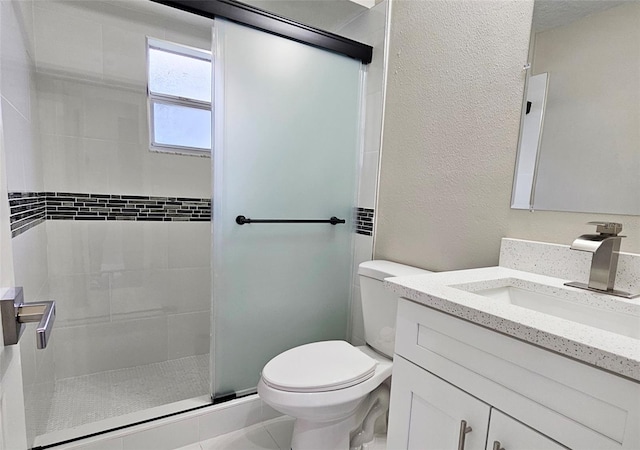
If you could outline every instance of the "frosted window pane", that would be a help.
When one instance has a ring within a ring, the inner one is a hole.
[[[210,102],[211,98],[211,62],[187,56],[177,54],[149,47],[149,87],[151,92]]]
[[[211,112],[212,111],[182,106],[158,103],[154,103],[154,135],[156,144],[207,149],[211,149]]]

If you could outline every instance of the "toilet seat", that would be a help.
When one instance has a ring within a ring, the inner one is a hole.
[[[362,383],[374,375],[378,362],[352,345],[344,341],[324,341],[304,345],[291,349],[275,357],[264,366],[262,373],[262,379],[265,384],[275,389],[290,392],[307,393],[333,391],[347,388]]]

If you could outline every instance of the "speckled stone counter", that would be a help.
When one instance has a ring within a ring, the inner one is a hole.
[[[507,335],[640,382],[640,297],[630,300],[565,286],[564,281],[586,281],[579,272],[568,272],[576,277],[559,278],[503,267],[483,268],[404,277],[388,278],[384,286],[400,296]],[[504,286],[511,286],[579,305],[584,316],[581,323],[573,320],[570,314],[566,318],[562,318],[480,295],[475,291],[498,288]],[[624,288],[637,291],[638,273],[629,270],[629,265],[625,263],[621,270],[629,273]],[[601,310],[613,319],[620,318],[625,326],[619,325],[615,320],[595,326],[585,325],[590,319],[590,309],[596,319],[603,323]],[[526,264],[544,267],[547,263],[526,256],[513,249],[513,240],[509,240],[510,251],[516,253]],[[565,275],[570,264],[566,260],[552,269]],[[637,255],[629,255],[627,263],[635,264]],[[521,241],[527,245],[537,244],[527,241]],[[547,247],[547,251],[555,252],[553,248]],[[560,248],[557,253],[566,256]],[[501,264],[504,258],[501,254]]]

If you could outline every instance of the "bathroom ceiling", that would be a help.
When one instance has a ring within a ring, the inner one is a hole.
[[[533,17],[533,29],[537,32],[556,27],[568,24],[585,16],[630,2],[622,0],[602,0],[596,1],[574,0],[536,0],[535,3]]]

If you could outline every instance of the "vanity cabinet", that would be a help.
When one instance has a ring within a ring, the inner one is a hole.
[[[389,449],[458,450],[538,450],[581,449],[589,450],[620,449],[636,450],[640,448],[640,384],[565,357],[405,299],[401,299],[399,306],[387,444]]]

